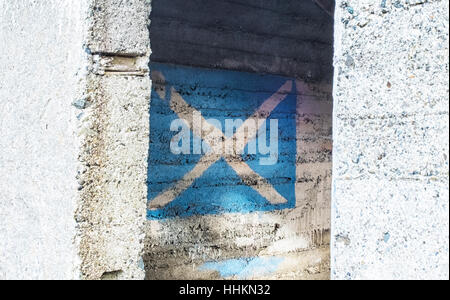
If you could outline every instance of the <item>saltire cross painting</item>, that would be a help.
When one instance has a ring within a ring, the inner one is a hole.
[[[154,63],[152,67],[153,86],[152,90],[150,114],[150,144],[148,176],[148,219],[157,220],[198,215],[215,215],[227,213],[247,213],[259,211],[271,211],[294,208],[296,203],[295,191],[297,146],[296,141],[296,112],[297,94],[294,80],[284,77],[232,71],[205,69]]]

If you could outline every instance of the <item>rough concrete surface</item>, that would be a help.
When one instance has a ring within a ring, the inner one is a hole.
[[[332,225],[332,279],[449,279],[449,211],[448,200],[449,178],[449,143],[449,55],[448,40],[449,12],[448,1],[418,0],[380,1],[337,1],[335,21],[334,146]]]
[[[149,55],[149,46],[148,33],[149,17],[152,0],[91,0],[90,18],[92,27],[89,33],[89,49],[94,53],[106,53],[116,55],[132,56],[145,55]]]
[[[148,76],[135,78],[116,75],[91,79],[89,84],[96,84],[95,92],[92,96],[93,104],[85,110],[86,116],[81,117],[86,131],[85,151],[81,158],[86,168],[80,176],[82,184],[80,188],[82,200],[78,209],[76,217],[80,227],[80,252],[82,260],[82,275],[88,279],[112,278],[119,279],[142,279],[144,270],[141,258],[144,238],[142,234],[146,210],[146,178],[148,146],[148,130],[149,80]]]
[[[148,110],[151,85],[148,70],[149,45],[148,32],[150,1],[63,1],[50,0],[46,1],[0,1],[0,26],[1,53],[0,58],[1,138],[0,165],[3,175],[0,180],[0,279],[144,279],[144,265],[141,259],[144,239],[143,232],[146,210],[146,185],[148,146]]]
[[[77,134],[77,109],[71,104],[77,99],[78,89],[82,80],[85,63],[82,48],[84,40],[84,21],[86,1],[17,1],[1,0],[0,5],[0,97],[2,104],[0,108],[0,208],[0,279],[73,279],[79,277],[77,251],[74,239],[76,233],[74,215],[78,199],[76,176],[79,141]]]
[[[94,0],[90,5],[91,19],[85,49],[89,56],[89,73],[87,77],[84,97],[85,105],[82,109],[80,133],[84,139],[80,155],[83,170],[79,175],[81,200],[77,210],[76,217],[79,227],[78,234],[82,279],[144,279],[144,264],[142,260],[142,252],[144,245],[144,225],[146,218],[148,141],[149,137],[149,112],[151,84],[148,69],[150,50],[148,30],[150,8],[150,1],[145,0],[125,1],[110,1]]]

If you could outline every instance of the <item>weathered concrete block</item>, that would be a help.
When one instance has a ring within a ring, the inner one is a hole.
[[[337,179],[383,178],[390,179],[427,179],[443,181],[448,180],[448,153],[449,149],[448,136],[448,114],[432,115],[418,115],[406,117],[399,116],[373,119],[357,118],[342,119],[338,117],[335,121],[335,125],[339,128],[338,135],[340,140],[333,147],[339,153],[334,162],[336,172],[333,176]]]
[[[82,47],[84,38],[83,19],[86,7],[86,1],[0,1],[0,66],[0,96],[2,103],[0,110],[0,167],[2,174],[0,181],[0,279],[67,279],[78,278],[77,248],[73,241],[76,234],[76,224],[73,216],[78,200],[76,175],[78,163],[77,159],[80,140],[77,135],[77,109],[71,105],[77,99],[85,65]]]
[[[448,213],[449,153],[449,99],[448,88],[449,56],[448,51],[449,25],[449,10],[447,1],[337,1],[335,38],[334,129],[332,244],[332,279],[448,279],[449,217]]]
[[[143,229],[145,220],[147,196],[146,184],[148,149],[148,116],[150,80],[148,76],[138,77],[115,75],[96,76],[90,82],[97,87],[95,92],[91,97],[95,102],[86,111],[86,116],[81,119],[88,130],[101,130],[92,134],[85,146],[82,160],[87,170],[79,177],[83,183],[80,193],[82,200],[76,215],[80,228],[79,233],[83,277],[95,279],[113,274],[116,279],[142,279],[144,271],[141,259],[144,238]]]
[[[448,229],[448,197],[448,187],[446,183],[433,182],[425,180],[402,180],[388,181],[384,179],[370,179],[366,180],[335,180],[334,204],[332,209],[333,231],[333,239],[332,278],[337,279],[441,279],[448,275]]]
[[[127,55],[142,56],[149,55],[148,30],[150,12],[151,0],[92,0],[90,4],[90,21],[91,30],[87,46],[92,53],[107,53],[117,55]]]
[[[148,110],[151,85],[148,73],[149,44],[148,29],[150,1],[47,1],[0,1],[0,65],[0,97],[3,103],[0,109],[1,137],[0,165],[2,172],[10,174],[0,178],[0,279],[144,279],[144,266],[141,258],[144,238],[143,231],[146,209],[146,177],[148,149]]]

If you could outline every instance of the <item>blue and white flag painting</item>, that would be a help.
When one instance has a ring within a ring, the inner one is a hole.
[[[148,182],[148,218],[154,220],[201,215],[215,215],[227,213],[247,213],[259,211],[270,211],[294,208],[296,203],[295,193],[297,148],[296,137],[296,93],[295,80],[278,76],[253,74],[241,72],[195,68],[162,64],[152,64],[153,91],[151,99],[150,120],[150,144]]]

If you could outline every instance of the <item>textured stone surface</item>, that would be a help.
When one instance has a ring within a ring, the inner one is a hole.
[[[79,226],[78,235],[82,277],[86,279],[144,279],[144,264],[142,260],[142,252],[144,245],[144,226],[146,217],[148,141],[149,137],[149,112],[151,84],[148,68],[150,49],[148,29],[151,1],[109,1],[95,0],[90,3],[91,15],[85,50],[89,55],[89,73],[86,79],[85,96],[88,104],[80,118],[80,134],[83,139],[80,157],[83,170],[79,176],[81,201],[76,213],[76,218]]]
[[[366,1],[338,1],[336,10],[334,102],[335,106],[334,129],[334,160],[332,220],[332,279],[448,279],[449,257],[448,173],[449,103],[449,63],[448,32],[449,10],[447,1]]]
[[[0,32],[1,50],[0,97],[3,101],[0,110],[1,136],[0,167],[4,174],[0,179],[0,279],[144,279],[144,269],[142,258],[147,191],[146,185],[148,146],[148,113],[151,84],[148,74],[149,47],[148,30],[150,1],[50,1],[0,1]]]
[[[0,98],[2,102],[0,109],[0,169],[2,173],[0,177],[0,279],[79,279],[77,252],[74,242],[75,232],[74,213],[78,199],[76,178],[79,143],[77,135],[77,116],[80,112],[71,104],[76,101],[85,65],[83,49],[84,31],[85,1],[2,1],[0,3]]]
[[[330,222],[329,217],[330,207],[317,207],[313,209],[302,209],[286,210],[281,212],[242,214],[229,214],[222,216],[198,216],[185,219],[176,219],[164,222],[148,221],[148,233],[144,258],[147,272],[147,279],[224,279],[219,272],[206,272],[203,268],[206,263],[222,263],[226,267],[228,262],[233,259],[272,258],[280,259],[282,263],[266,274],[261,274],[259,269],[240,279],[246,279],[263,277],[274,279],[286,278],[297,279],[304,279],[308,274],[307,267],[320,268],[314,275],[329,279],[329,232],[326,228]],[[306,257],[310,257],[301,263],[286,265],[289,260],[300,261]]]
[[[117,75],[93,76],[89,81],[89,86],[95,86],[95,92],[91,97],[92,105],[87,109],[81,120],[83,125],[81,132],[85,134],[84,150],[81,160],[85,168],[80,177],[81,183],[81,202],[78,208],[76,217],[79,224],[80,253],[82,261],[82,276],[87,279],[142,279],[144,275],[143,264],[141,260],[144,236],[143,232],[146,210],[146,179],[148,148],[148,113],[150,80],[148,76],[140,77],[133,77]]]
[[[91,8],[90,12],[91,22],[91,27],[89,41],[87,45],[92,53],[107,53],[117,55],[121,54],[126,56],[133,55],[149,55],[148,29],[150,9],[152,0],[91,0]]]

